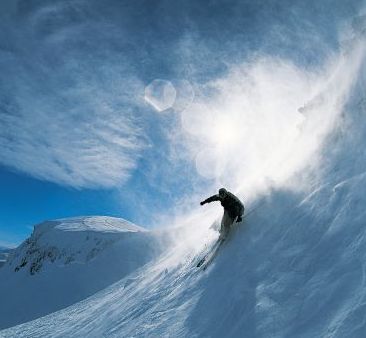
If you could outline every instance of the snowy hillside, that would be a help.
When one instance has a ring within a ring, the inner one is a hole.
[[[148,231],[121,219],[109,217],[82,217],[49,221],[36,225],[31,236],[11,254],[8,260],[0,271],[0,298],[5,307],[0,307],[0,328],[9,327],[39,317],[67,306],[81,300],[111,284],[151,260],[154,255],[158,253],[158,246]]]
[[[253,213],[238,227],[213,264],[206,272],[197,271],[193,252],[172,250],[104,290],[77,304],[38,320],[0,332],[5,337],[102,337],[140,336],[183,337],[362,337],[366,327],[364,320],[364,306],[366,299],[364,271],[364,262],[366,258],[365,212],[360,203],[360,187],[366,187],[366,175],[362,174],[336,184],[324,184],[305,196],[285,191],[273,191],[259,210]],[[216,235],[208,228],[206,241],[210,242]]]

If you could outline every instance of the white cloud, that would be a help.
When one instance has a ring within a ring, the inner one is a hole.
[[[101,102],[90,93],[87,97],[82,97],[88,100],[88,105],[82,104],[76,99],[76,106],[70,110],[51,105],[55,102],[54,98],[45,99],[40,102],[20,96],[18,100],[17,110],[15,114],[0,113],[0,145],[1,149],[0,162],[4,165],[15,168],[38,178],[75,187],[90,187],[101,186],[108,187],[121,184],[128,178],[131,171],[136,165],[136,161],[143,146],[143,140],[141,131],[137,126],[130,108],[123,107],[119,110],[105,103]]]
[[[40,179],[78,188],[89,187],[111,187],[123,184],[130,176],[145,145],[145,137],[142,129],[141,110],[143,86],[130,70],[127,55],[115,53],[103,34],[107,32],[110,39],[122,38],[107,23],[99,22],[94,26],[84,19],[78,7],[60,3],[49,7],[31,6],[24,12],[17,12],[19,23],[10,16],[5,27],[10,47],[7,53],[0,52],[0,64],[2,76],[0,83],[0,164],[13,168]],[[20,28],[25,23],[29,29]]]

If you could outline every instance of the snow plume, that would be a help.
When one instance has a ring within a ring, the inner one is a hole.
[[[242,64],[233,66],[225,77],[208,83],[202,90],[205,94],[200,96],[181,116],[182,127],[185,132],[185,141],[191,155],[195,162],[198,173],[208,179],[213,179],[215,187],[226,186],[235,191],[245,190],[247,195],[267,182],[277,185],[286,185],[292,175],[311,163],[316,164],[315,156],[327,134],[332,130],[343,107],[365,54],[364,42],[363,38],[354,38],[347,50],[336,55],[332,54],[321,68],[311,69],[295,65],[291,61],[268,56],[260,57]]]
[[[265,55],[254,57],[243,63],[232,65],[224,76],[200,86],[196,84],[195,98],[192,104],[180,113],[180,125],[174,130],[173,145],[183,145],[183,150],[177,154],[185,157],[186,162],[194,162],[197,172],[206,184],[204,188],[197,183],[187,198],[183,196],[177,205],[176,211],[172,208],[161,216],[159,224],[185,224],[187,231],[186,236],[178,236],[177,243],[184,243],[188,252],[211,238],[210,232],[196,234],[203,229],[207,229],[214,223],[219,222],[222,211],[218,205],[199,207],[199,201],[217,192],[218,187],[224,186],[242,197],[247,211],[257,205],[256,197],[270,187],[287,188],[296,190],[310,188],[308,177],[321,174],[320,168],[324,163],[326,154],[325,143],[326,139],[339,125],[344,109],[365,57],[364,37],[354,30],[348,30],[341,35],[342,46],[338,52],[329,50],[327,59],[320,65],[302,65],[287,59]]]

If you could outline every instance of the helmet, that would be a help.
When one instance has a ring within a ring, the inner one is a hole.
[[[228,191],[224,188],[220,188],[219,191],[219,195],[222,197],[226,196],[227,192]]]

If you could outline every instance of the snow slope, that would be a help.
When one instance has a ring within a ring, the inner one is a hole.
[[[65,307],[83,299],[106,287],[152,259],[158,252],[157,237],[152,238],[151,234],[144,229],[121,219],[109,217],[80,217],[45,222],[35,226],[33,233],[23,244],[14,251],[0,271],[0,298],[7,307],[0,307],[0,328],[9,327],[36,318]]]
[[[206,272],[198,271],[194,266],[196,261],[193,254],[179,255],[171,251],[89,298],[70,307],[34,321],[1,332],[2,337],[97,337],[146,336],[178,337],[362,337],[366,329],[364,315],[366,300],[365,277],[366,245],[364,223],[365,211],[358,202],[363,196],[359,188],[366,185],[366,173],[335,184],[325,184],[304,197],[287,191],[273,191],[260,209],[249,216],[245,222],[235,229],[231,239],[225,246],[212,265]],[[208,229],[208,242],[216,236]]]

